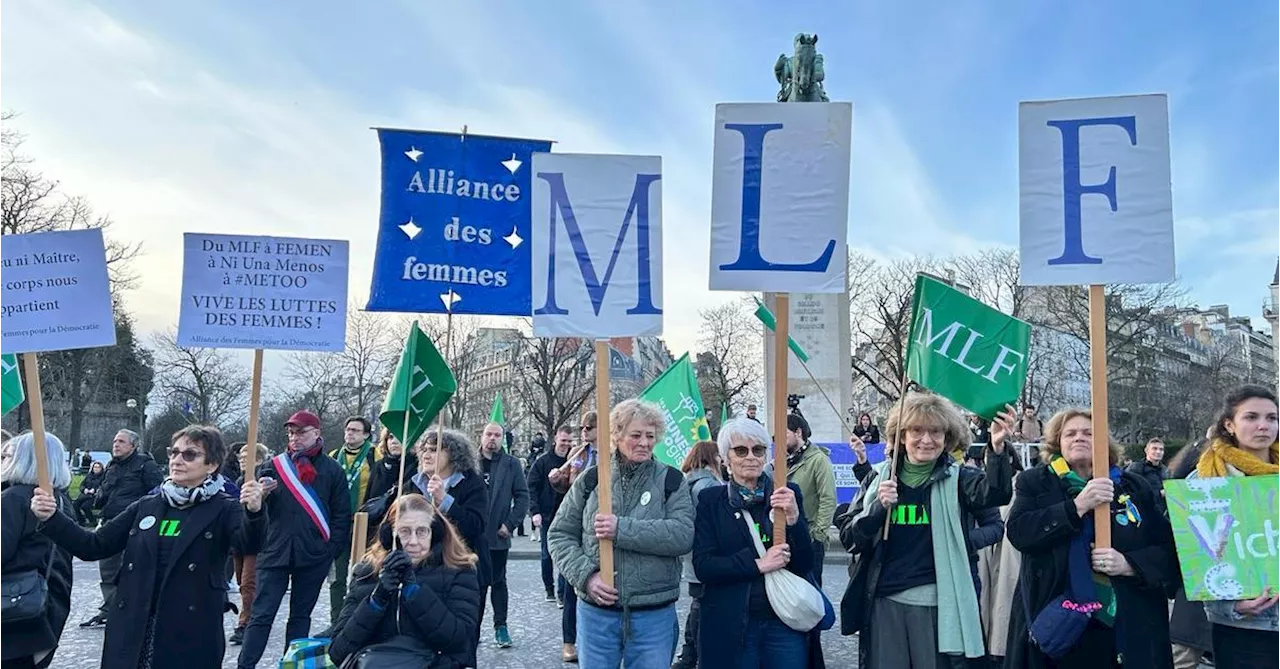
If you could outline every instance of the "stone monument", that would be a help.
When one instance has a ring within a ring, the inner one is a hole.
[[[813,379],[794,355],[790,355],[787,384],[789,395],[800,395],[800,410],[810,424],[813,443],[847,442],[850,435],[845,423],[852,424],[851,326],[848,294],[797,293],[790,296],[790,335],[810,357],[807,365]],[[829,102],[823,87],[824,72],[822,55],[815,50],[818,36],[800,33],[794,38],[794,56],[779,55],[773,70],[781,89],[776,97],[779,102]],[[766,330],[765,353],[766,387],[773,388],[773,335]],[[765,294],[765,303],[771,311],[775,311],[773,295]],[[824,392],[840,412],[834,411],[824,396]],[[848,258],[847,249],[836,258]],[[775,407],[766,406],[771,416]]]

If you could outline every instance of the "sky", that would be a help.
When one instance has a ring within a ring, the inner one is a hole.
[[[350,297],[362,303],[368,293],[378,219],[379,157],[374,125],[554,139],[560,152],[655,154],[663,156],[665,337],[676,356],[696,346],[697,310],[735,297],[707,290],[713,112],[717,102],[773,101],[777,88],[771,65],[797,32],[818,32],[830,99],[854,102],[849,245],[877,257],[964,253],[991,246],[1017,247],[1017,103],[1028,100],[1159,92],[1169,94],[1178,274],[1200,306],[1224,303],[1262,328],[1261,310],[1277,262],[1280,209],[1277,4],[1272,0],[1207,3],[1128,2],[1000,3],[961,0],[947,3],[793,2],[659,0],[641,3],[569,0],[554,3],[413,1],[304,3],[17,0],[6,2],[0,32],[0,106],[20,114],[15,122],[39,168],[112,218],[111,235],[145,245],[137,266],[143,282],[126,299],[144,331],[177,323],[183,231],[351,239]]]

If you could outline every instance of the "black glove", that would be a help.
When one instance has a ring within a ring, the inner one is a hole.
[[[384,559],[379,573],[377,590],[393,598],[399,591],[405,573],[411,565],[411,558],[402,550],[397,549],[390,552]]]

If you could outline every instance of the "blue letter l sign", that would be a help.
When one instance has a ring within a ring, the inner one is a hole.
[[[827,272],[836,244],[836,240],[830,240],[820,257],[811,263],[804,264],[770,263],[762,257],[760,249],[760,224],[763,145],[765,135],[770,131],[783,128],[782,123],[758,124],[725,123],[724,127],[742,134],[744,148],[741,216],[741,234],[738,258],[734,262],[720,266],[720,270],[753,270],[774,271]]]

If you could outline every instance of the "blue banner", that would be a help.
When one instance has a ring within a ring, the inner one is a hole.
[[[828,451],[832,464],[836,487],[837,504],[852,503],[860,488],[859,482],[853,472],[857,459],[855,454],[847,443],[823,443],[817,444]],[[885,457],[885,444],[881,443],[866,444],[867,458],[869,463],[874,464],[884,461]]]
[[[530,184],[533,152],[550,152],[550,141],[413,131],[380,129],[382,181],[381,210],[368,310],[379,311],[531,316]]]

